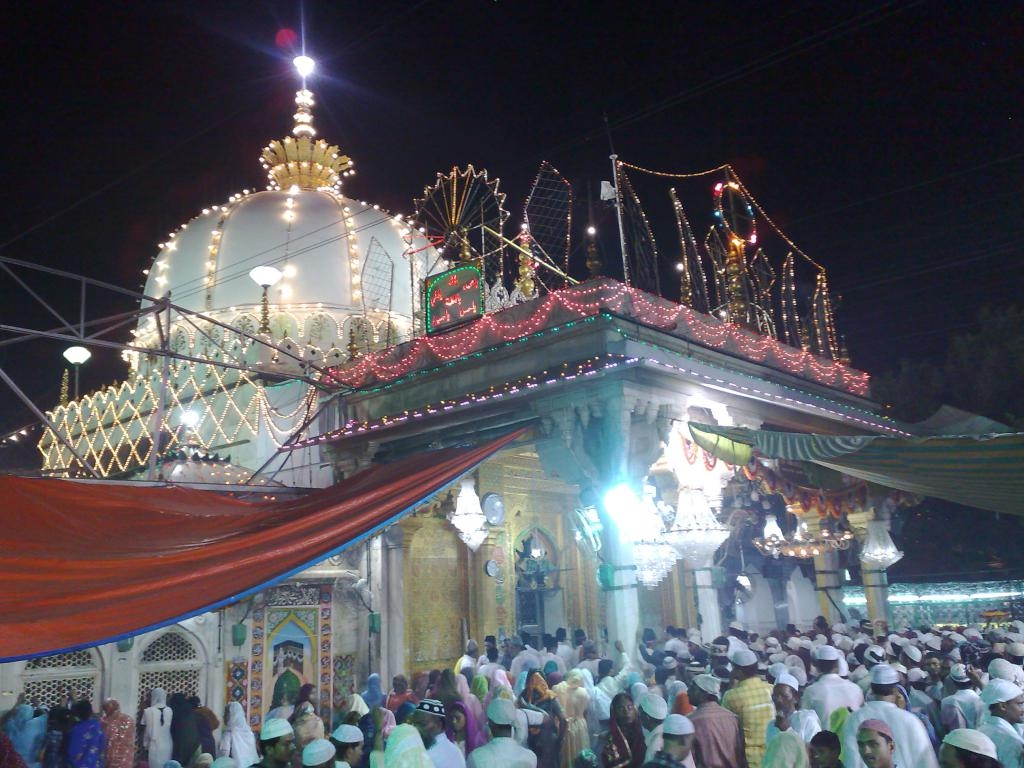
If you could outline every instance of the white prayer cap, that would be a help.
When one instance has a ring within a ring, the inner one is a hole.
[[[787,653],[779,651],[781,652],[774,653],[769,656],[768,661],[773,664],[778,663],[784,662],[787,657]]]
[[[884,649],[877,645],[871,645],[864,654],[865,663],[880,664],[885,662],[886,656]]]
[[[729,623],[728,628],[739,631],[746,631],[744,624],[737,620],[735,620]]]
[[[1013,665],[1005,659],[1001,658],[997,658],[992,660],[989,664],[987,671],[991,678],[1007,680],[1013,682],[1015,675]]]
[[[957,632],[952,632],[949,636],[952,640],[958,643],[966,642],[966,638],[964,635]]]
[[[803,667],[791,667],[788,673],[796,679],[800,687],[806,686],[807,681],[807,675]]]
[[[677,714],[671,714],[665,718],[663,726],[663,733],[666,735],[687,735],[692,734],[696,731],[690,720],[685,716]]]
[[[962,661],[962,657],[958,648],[954,648],[949,651],[947,655],[952,661],[957,662]]]
[[[764,641],[766,647],[780,648],[780,644],[779,640],[773,636],[767,636]]]
[[[788,672],[789,668],[782,662],[771,663],[767,671],[773,679],[777,679],[780,674]]]
[[[898,672],[891,666],[883,663],[878,663],[870,671],[870,680],[872,684],[883,685],[889,685],[898,684],[900,680]]]
[[[1006,648],[1006,644],[1003,642],[994,642],[991,647],[992,653],[997,654],[1001,654],[1005,652]]]
[[[840,656],[838,660],[838,665],[837,672],[840,677],[848,677],[850,670],[848,663],[845,657]]]
[[[487,707],[486,715],[488,720],[497,725],[513,725],[516,720],[516,708],[514,702],[507,699],[499,698],[494,698]]]
[[[795,691],[799,692],[799,684],[796,678],[792,674],[785,672],[776,677],[775,685],[786,685],[790,687]]]
[[[1022,695],[1021,689],[1012,682],[998,678],[990,680],[980,694],[982,702],[988,707],[994,704],[1008,701],[1012,701],[1018,698]]]
[[[924,639],[925,644],[929,649],[937,651],[941,649],[941,640],[939,637],[932,635],[927,635]]]
[[[791,655],[787,656],[785,660],[787,667],[794,668],[801,668],[806,670],[806,666],[803,658],[792,653]]]
[[[838,636],[834,642],[835,647],[844,652],[848,652],[852,650],[854,646],[853,640],[846,636]]]
[[[676,658],[670,655],[666,655],[662,662],[662,668],[666,670],[675,670],[678,665]]]
[[[815,645],[819,645],[829,642],[824,634],[819,633],[815,635],[813,642]]]
[[[766,648],[765,643],[759,638],[753,642],[749,644],[749,647],[754,650],[760,652],[764,652]]]
[[[709,674],[699,674],[693,679],[698,688],[708,693],[719,697],[721,688],[721,681],[716,677]]]
[[[902,652],[905,656],[913,662],[920,663],[923,657],[920,649],[913,645],[908,644],[903,647]]]
[[[664,698],[656,694],[648,693],[641,699],[639,708],[649,716],[656,720],[664,720],[669,713],[668,705]]]
[[[903,675],[907,675],[907,668],[903,665],[897,662],[890,664],[897,672]]]
[[[729,660],[733,664],[740,667],[747,667],[757,664],[758,659],[755,653],[748,648],[744,648],[733,651],[729,656]]]
[[[963,633],[966,638],[973,640],[982,639],[982,634],[978,628],[972,626],[965,629]]]
[[[849,679],[854,682],[856,682],[866,677],[870,674],[867,669],[863,666],[858,666],[852,670],[849,675]]]
[[[800,642],[799,638],[795,637],[791,637],[787,639],[786,644],[787,648],[792,650],[796,650],[800,648]]]
[[[263,741],[295,733],[292,726],[286,719],[280,718],[270,718],[264,722],[261,729],[259,739]]]
[[[968,682],[970,679],[967,673],[967,669],[965,665],[961,663],[953,664],[950,670],[949,677],[955,682]]]
[[[1024,643],[1019,642],[1009,643],[1006,649],[1006,653],[1012,656],[1019,657],[1024,656]]]
[[[333,760],[336,754],[336,750],[333,744],[329,741],[325,739],[315,739],[307,744],[302,751],[302,766],[318,766]]]
[[[908,682],[913,683],[928,679],[928,674],[923,670],[919,668],[911,668],[907,674]]]
[[[346,724],[342,724],[331,734],[331,738],[340,743],[345,744],[354,744],[364,742],[364,734],[359,728],[353,725]]]
[[[841,655],[838,649],[830,645],[820,645],[814,652],[814,659],[821,661],[837,661]]]
[[[837,633],[847,633],[848,629],[845,623],[837,623],[832,625],[833,631]]]
[[[631,697],[637,705],[649,691],[648,687],[645,683],[638,681],[631,686],[629,692]]]
[[[977,754],[989,757],[994,761],[998,760],[996,745],[987,735],[978,730],[964,728],[951,731],[943,738],[943,743]]]
[[[809,650],[812,650],[814,646],[810,638],[803,637],[799,641],[799,647]]]

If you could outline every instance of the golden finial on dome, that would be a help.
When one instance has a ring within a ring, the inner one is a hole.
[[[296,111],[294,118],[293,136],[271,142],[261,153],[261,162],[266,170],[272,188],[289,190],[295,188],[302,190],[313,190],[338,187],[342,176],[349,176],[352,172],[353,161],[346,155],[341,154],[338,146],[329,144],[322,139],[314,141],[316,133],[312,123],[312,108],[315,104],[312,92],[306,88],[306,79],[313,71],[316,62],[303,54],[293,61],[302,80],[302,87],[296,94]]]

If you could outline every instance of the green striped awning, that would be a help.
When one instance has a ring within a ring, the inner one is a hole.
[[[944,436],[899,438],[883,436],[829,436],[756,430],[690,423],[690,431],[697,444],[725,461],[744,464],[753,456],[810,462],[880,485],[921,495],[945,499],[970,506],[1009,514],[1024,515],[1024,432],[979,436]]]

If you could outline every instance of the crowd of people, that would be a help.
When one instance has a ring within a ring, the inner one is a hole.
[[[564,629],[533,647],[522,639],[486,637],[483,650],[472,639],[452,668],[394,677],[388,690],[377,673],[370,675],[362,692],[348,694],[328,725],[315,711],[312,686],[303,686],[297,701],[272,710],[256,735],[237,701],[227,707],[223,723],[195,700],[155,689],[138,723],[108,699],[97,718],[87,700],[40,714],[22,702],[3,717],[0,768],[132,768],[138,725],[148,768],[576,768],[1024,768],[1024,622],[1001,629],[972,627],[908,629],[879,637],[868,623],[830,626],[821,616],[807,632],[791,626],[759,638],[734,622],[723,636],[704,643],[697,631],[668,626],[661,636],[649,628],[638,634],[637,654],[631,657],[620,643],[607,650],[578,630],[570,643]]]

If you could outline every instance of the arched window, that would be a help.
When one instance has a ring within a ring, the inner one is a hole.
[[[164,689],[169,695],[179,692],[189,695],[200,695],[204,681],[201,677],[204,665],[200,650],[183,632],[172,630],[159,636],[147,645],[140,657],[138,668],[137,705],[140,709],[148,698],[151,689],[158,687]]]
[[[26,664],[23,674],[23,685],[27,702],[38,701],[41,706],[51,707],[64,704],[70,690],[79,698],[88,698],[93,702],[94,708],[98,708],[100,666],[95,651],[90,649],[81,650],[33,659]]]

